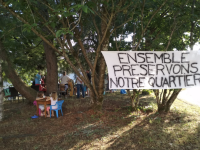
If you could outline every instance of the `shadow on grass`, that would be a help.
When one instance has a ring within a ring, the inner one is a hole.
[[[197,122],[194,122],[187,112],[180,112],[176,109],[171,113],[165,116],[158,114],[154,112],[149,115],[141,112],[133,113],[128,109],[129,104],[129,100],[128,96],[111,93],[105,96],[105,99],[103,107],[104,109],[102,113],[96,113],[93,111],[88,109],[89,99],[78,100],[73,98],[65,100],[63,109],[64,113],[64,117],[54,118],[41,118],[34,120],[30,120],[30,115],[36,111],[34,106],[21,107],[20,113],[16,113],[19,111],[10,111],[11,115],[0,124],[0,134],[2,138],[1,143],[2,141],[1,147],[5,149],[69,149],[141,149],[185,149],[190,148],[192,149],[199,148],[197,142],[200,142],[198,138],[199,136],[199,127]],[[155,100],[151,97],[146,97],[142,96],[141,101],[142,105],[146,106],[150,105],[154,105]],[[190,142],[195,140],[195,144]]]
[[[121,135],[120,137],[115,139],[113,143],[107,149],[135,149],[142,150],[159,149],[166,150],[164,149],[191,150],[196,150],[200,149],[200,122],[199,118],[195,120],[191,120],[191,114],[190,114],[186,112],[181,112],[176,109],[170,113],[166,115],[160,115],[157,113],[152,114],[144,118],[141,122],[137,123],[130,128],[122,134]]]

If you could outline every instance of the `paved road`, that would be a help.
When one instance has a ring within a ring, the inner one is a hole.
[[[179,94],[177,98],[188,103],[199,106],[200,108],[200,87],[191,87],[193,88],[188,88],[184,90],[182,90]]]

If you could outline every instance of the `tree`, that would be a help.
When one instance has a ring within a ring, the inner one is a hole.
[[[173,51],[174,49],[179,50],[186,50],[187,46],[192,46],[195,44],[190,40],[194,39],[195,42],[199,40],[191,33],[190,38],[188,36],[187,39],[185,33],[190,32],[191,27],[194,30],[193,24],[190,24],[190,18],[191,14],[189,13],[191,8],[194,4],[195,3],[189,3],[189,1],[178,1],[175,3],[172,2],[167,5],[165,5],[163,13],[160,16],[159,23],[158,22],[152,23],[149,28],[149,33],[147,37],[148,40],[146,40],[145,47],[147,47],[147,49],[158,50],[162,49],[166,51]],[[164,89],[160,90],[153,90],[156,97],[157,104],[159,113],[168,113],[170,110],[171,105],[172,105],[179,93],[180,93],[181,89],[172,89],[170,90]],[[200,31],[198,25],[194,29],[199,32]],[[194,22],[198,21],[197,17],[196,19],[192,18]],[[161,26],[159,26],[160,22]],[[162,45],[159,44],[162,43]]]
[[[4,93],[3,88],[3,82],[2,69],[2,62],[3,62],[1,58],[0,61],[0,122],[3,118],[3,107],[4,95],[3,91]],[[0,48],[1,50],[1,46],[0,44]]]
[[[3,65],[4,71],[6,75],[11,81],[15,88],[16,87],[20,87],[20,93],[24,96],[31,101],[34,101],[36,97],[36,91],[30,87],[25,84],[18,75],[14,68],[13,64],[7,56],[7,54],[4,48],[3,47],[2,43],[0,41],[0,51],[1,55],[0,56],[0,60],[3,60],[2,67]]]
[[[84,82],[91,90],[91,97],[94,104],[94,108],[100,110],[102,105],[103,99],[104,74],[106,65],[100,51],[104,51],[108,50],[109,38],[113,31],[120,27],[113,26],[113,20],[117,18],[117,14],[121,13],[126,9],[132,9],[133,3],[128,3],[122,0],[115,3],[114,2],[98,1],[95,3],[90,1],[80,4],[80,1],[72,2],[68,1],[67,3],[61,1],[56,3],[49,1],[39,1],[35,2],[29,1],[29,10],[26,9],[27,4],[25,2],[7,1],[9,2],[1,1],[1,7],[7,10],[14,16],[18,19],[25,24],[28,29],[31,30],[60,55],[62,55],[71,66],[74,71]],[[88,58],[84,44],[84,40],[88,41],[86,38],[86,34],[88,34],[91,29],[95,30],[94,34],[98,42],[94,60],[93,64]],[[89,67],[92,71],[92,83],[91,85],[85,73],[84,68],[79,59],[79,55],[83,56]],[[47,20],[39,13],[38,8],[39,5],[43,5],[49,13],[49,20]],[[45,35],[43,31],[43,27],[47,28],[50,32],[50,36],[53,36],[55,39],[55,43],[51,43]],[[83,77],[80,73],[69,58],[68,51],[72,55],[83,74]],[[127,19],[122,25],[131,20],[132,12],[127,15]],[[75,51],[72,45],[72,38],[78,46],[78,47]],[[38,21],[44,23],[40,26],[34,22]],[[34,20],[27,18],[27,16],[32,16]],[[92,17],[93,22],[88,20],[89,17]],[[97,69],[95,67],[100,64],[102,65]],[[92,14],[86,13],[89,11],[94,13]],[[100,24],[96,24],[97,20]],[[14,11],[19,10],[21,11]],[[53,23],[56,22],[57,24]]]
[[[182,89],[173,89],[169,90],[165,89],[162,89],[160,93],[160,90],[153,90],[156,97],[157,104],[158,108],[158,112],[161,113],[168,113],[170,110],[170,108],[173,103],[177,97],[181,90]]]
[[[114,35],[114,39],[121,33],[122,37],[125,33],[129,34],[133,34],[132,41],[126,42],[120,39],[120,41],[115,40],[112,45],[113,45],[112,49],[121,50],[121,49],[126,50],[130,50],[130,49],[134,50],[157,51],[173,51],[174,49],[179,50],[186,50],[188,46],[193,46],[195,42],[199,40],[198,34],[200,30],[198,23],[198,19],[197,17],[199,13],[197,10],[199,9],[199,4],[194,4],[195,0],[192,2],[187,0],[183,1],[178,1],[174,2],[169,0],[163,7],[158,10],[157,14],[155,14],[151,22],[148,21],[152,18],[151,13],[153,8],[155,10],[158,5],[155,4],[158,2],[147,1],[143,1],[137,9],[141,10],[140,14],[137,14],[132,21],[128,22],[124,28],[117,30],[118,34]],[[159,112],[169,112],[171,106],[180,91],[181,90],[168,90],[154,90],[157,102]],[[136,110],[137,105],[139,102],[137,95],[137,90],[133,90],[132,96],[128,89],[128,93],[130,97],[133,110]],[[191,32],[190,36],[186,34],[190,32],[191,29],[195,30],[196,36]],[[138,13],[140,11],[134,10]],[[190,42],[194,40],[194,43]],[[190,22],[191,19],[193,23]],[[192,10],[192,14],[190,13]]]
[[[131,106],[133,111],[136,111],[138,107],[139,101],[139,97],[141,90],[139,89],[140,90],[133,89],[133,94],[132,96],[129,89],[127,89],[127,92],[130,98],[131,102]]]
[[[103,51],[114,50],[113,45],[109,47],[110,42],[112,37],[118,37],[127,33],[134,33],[133,44],[128,43],[126,46],[127,50],[130,46],[133,50],[140,50],[146,48],[146,50],[166,50],[170,49],[171,51],[175,46],[173,44],[179,42],[182,47],[180,40],[174,40],[174,34],[180,22],[178,21],[181,17],[181,13],[178,6],[186,7],[186,1],[179,0],[175,2],[172,0],[163,0],[159,1],[143,0],[130,1],[120,0],[115,1],[103,0],[98,0],[94,2],[90,1],[82,1],[78,0],[74,1],[52,1],[48,0],[42,1],[25,1],[21,2],[12,0],[8,1],[0,1],[1,6],[0,7],[7,11],[23,23],[27,30],[33,32],[54,50],[56,54],[64,57],[66,61],[74,71],[91,90],[91,100],[93,103],[93,108],[101,111],[103,100],[104,78],[105,69],[106,67],[104,59],[100,52]],[[92,85],[89,81],[85,73],[86,66],[92,70]],[[48,14],[48,19],[41,15],[40,7]],[[47,35],[43,28],[48,29],[48,33]],[[82,76],[78,70],[79,67],[83,74]],[[170,24],[165,33],[164,27],[166,28]],[[171,21],[168,25],[166,21]],[[116,48],[120,47],[122,45],[118,45]],[[179,35],[184,36],[181,32]],[[159,23],[161,19],[162,24]]]
[[[44,42],[43,46],[42,44],[42,40],[40,39],[32,33],[27,31],[27,28],[22,26],[20,21],[15,18],[13,18],[10,14],[5,11],[4,12],[1,8],[1,18],[2,22],[1,27],[2,31],[3,31],[1,35],[2,43],[5,53],[4,53],[6,57],[9,57],[9,62],[14,67],[11,67],[15,73],[17,73],[21,78],[17,78],[16,77],[15,82],[19,79],[19,83],[21,79],[30,85],[30,81],[33,81],[35,75],[39,70],[43,70],[47,68],[48,73],[46,78],[47,84],[47,94],[54,91],[57,91],[57,81],[58,77],[57,68],[57,57],[54,51]],[[20,84],[15,84],[15,88],[22,94],[23,92]],[[23,95],[24,96],[31,101],[35,100],[36,94],[36,92],[33,96],[34,98],[27,97],[27,94]],[[12,77],[7,75],[6,77]],[[26,92],[29,92],[28,88]],[[23,89],[24,90],[26,90],[26,88]],[[14,25],[17,24],[18,26]]]

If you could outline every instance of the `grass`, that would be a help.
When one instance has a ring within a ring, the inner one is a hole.
[[[97,113],[90,109],[89,108],[89,98],[87,98],[80,100],[73,98],[66,99],[63,105],[64,116],[57,118],[47,118],[41,117],[37,119],[31,119],[29,118],[37,112],[35,106],[24,103],[4,103],[4,112],[5,118],[0,124],[0,149],[55,149],[72,150],[99,149],[118,150],[125,149],[148,150],[154,149],[163,150],[167,149],[196,150],[200,149],[200,119],[199,117],[200,111],[199,107],[194,106],[178,100],[175,101],[169,114],[165,115],[158,114],[156,111],[156,107],[155,100],[153,95],[145,96],[141,96],[140,100],[142,105],[143,111],[131,112],[130,106],[130,101],[127,95],[122,95],[118,93],[110,93],[105,96],[102,113]],[[148,112],[149,108],[153,111]]]

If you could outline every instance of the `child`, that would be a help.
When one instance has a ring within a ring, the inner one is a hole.
[[[44,97],[44,92],[43,91],[39,91],[37,95],[36,101],[37,100],[39,100],[44,98],[45,96]],[[40,103],[39,108],[40,110],[41,108],[42,113],[41,111],[41,116],[44,116],[44,111],[43,113],[44,109],[44,105],[41,105]]]
[[[55,105],[58,100],[57,92],[53,91],[55,92],[52,92],[50,99],[51,101],[51,105]],[[50,108],[51,107],[47,107],[47,115],[48,113],[47,117],[50,117],[50,110],[49,112]],[[52,106],[52,109],[57,109],[57,104],[56,106]],[[54,111],[52,111],[52,116],[54,116]]]

